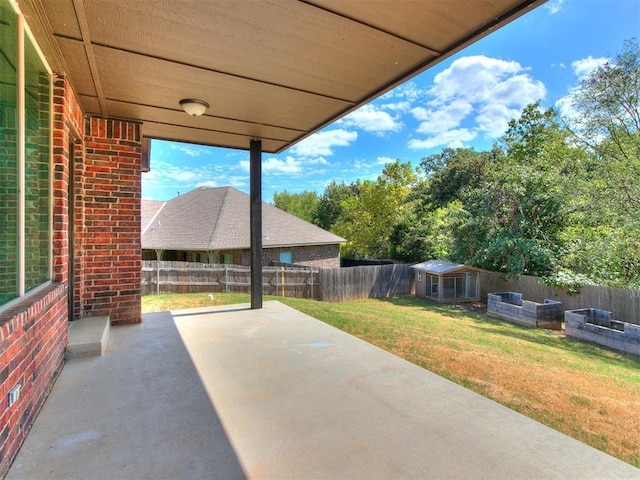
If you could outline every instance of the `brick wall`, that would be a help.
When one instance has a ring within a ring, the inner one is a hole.
[[[340,260],[339,256],[340,252],[340,246],[336,244],[337,245],[320,245],[304,247],[295,247],[291,249],[293,256],[293,262],[296,264],[306,265],[321,268],[336,268],[340,267]],[[280,249],[283,251],[288,251],[285,249]],[[274,258],[276,262],[279,258]]]
[[[81,244],[83,287],[81,301],[85,316],[110,315],[112,324],[140,323],[141,319],[141,157],[141,124],[118,120],[90,117],[85,120],[84,144],[85,154],[82,176],[82,224],[76,223],[76,238]]]
[[[292,252],[293,263],[299,265],[313,266],[319,268],[336,268],[340,267],[340,263],[339,254],[340,248],[338,244],[335,245],[325,245],[303,246],[275,248],[263,248],[263,265],[270,265],[272,261],[279,262],[281,252]],[[242,259],[238,263],[245,265],[250,265],[250,251],[246,250],[233,252],[234,256],[234,264],[238,256]]]
[[[53,254],[53,281],[66,283],[70,292],[74,292],[78,299],[82,286],[77,282],[70,282],[69,274],[70,252],[70,212],[74,205],[74,199],[69,198],[69,188],[71,183],[80,184],[80,178],[81,170],[74,169],[75,178],[72,178],[70,165],[78,158],[82,161],[83,151],[82,133],[83,113],[67,80],[63,77],[54,78],[53,101],[54,114],[53,143],[53,227],[54,231]],[[81,310],[80,301],[75,301],[74,312],[70,312],[70,317],[81,318]],[[73,143],[74,147],[73,155],[77,158],[71,158],[72,152],[70,147]],[[76,249],[80,245],[76,238]]]
[[[53,284],[10,309],[2,312],[0,318],[0,478],[5,473],[33,423],[64,362],[64,349],[67,343],[67,302],[66,287],[61,284]],[[8,405],[8,393],[17,385],[21,386],[19,400],[10,407]]]

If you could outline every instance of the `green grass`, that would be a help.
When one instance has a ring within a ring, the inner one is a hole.
[[[413,297],[405,297],[337,303],[329,303],[293,298],[265,297],[265,300],[276,299],[300,311],[382,348],[582,441],[640,467],[640,361],[638,357],[622,354],[588,343],[566,338],[558,333],[539,329],[529,329],[487,316],[480,312],[457,306],[435,304]],[[143,312],[250,302],[248,294],[214,294],[212,300],[205,294],[143,296]]]
[[[211,294],[213,298],[210,298],[208,293],[199,293],[195,294],[176,294],[154,295],[147,295],[142,297],[142,312],[146,313],[176,310],[192,308],[244,303],[250,302],[250,295],[242,293],[217,294]]]

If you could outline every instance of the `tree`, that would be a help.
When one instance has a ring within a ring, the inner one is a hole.
[[[414,203],[413,208],[409,210],[394,228],[390,238],[391,244],[390,253],[392,259],[404,262],[417,262],[429,259],[448,259],[452,250],[453,238],[451,233],[455,224],[463,213],[462,202],[456,200],[443,207],[439,207],[434,210],[425,210],[418,203]]]
[[[317,193],[306,190],[300,193],[290,193],[286,191],[280,193],[275,192],[273,196],[273,202],[274,206],[310,223],[314,221],[319,201]]]
[[[472,149],[456,148],[458,149],[446,148],[441,152],[422,159],[420,164],[429,181],[428,195],[424,197],[425,202],[429,203],[431,208],[443,207],[455,200],[460,200],[466,192],[478,187],[483,181],[495,162],[495,156],[500,155],[501,151],[496,149],[490,152],[477,152]]]
[[[319,198],[313,223],[326,230],[332,230],[333,225],[336,223],[342,214],[342,203],[348,199],[357,195],[357,184],[347,185],[343,182],[339,184],[332,180],[325,188],[323,193]]]
[[[576,158],[581,158],[580,151],[568,141],[570,134],[568,130],[561,127],[557,113],[554,109],[542,110],[537,103],[526,107],[518,120],[512,120],[500,143],[501,154],[494,153],[491,167],[477,187],[466,190],[463,200],[466,215],[454,228],[454,243],[451,255],[453,260],[469,262],[474,265],[512,275],[547,275],[553,272],[558,263],[562,245],[562,231],[571,220],[574,190],[569,187],[577,181],[573,166]]]
[[[605,190],[608,196],[617,201],[617,207],[626,212],[637,213],[640,208],[640,130],[640,51],[636,39],[625,42],[622,53],[615,58],[597,69],[581,82],[580,88],[572,95],[571,103],[577,114],[567,120],[573,126],[577,139],[585,144],[594,154],[599,161],[596,163],[598,174],[606,178]]]
[[[567,245],[565,260],[568,268],[583,273],[601,283],[617,286],[640,286],[640,258],[639,254],[640,236],[640,50],[636,39],[625,42],[622,53],[593,72],[585,79],[571,97],[571,104],[575,113],[564,120],[574,131],[576,141],[585,147],[592,157],[588,170],[588,177],[581,192],[585,208],[578,224],[573,230],[574,235]]]
[[[366,180],[356,182],[357,195],[349,197],[341,203],[342,214],[332,228],[335,233],[347,239],[347,243],[343,249],[343,256],[354,258],[389,258],[391,245],[390,237],[394,227],[402,216],[404,209],[404,201],[416,179],[415,174],[410,163],[402,163],[398,161],[385,165],[382,173],[375,182]]]

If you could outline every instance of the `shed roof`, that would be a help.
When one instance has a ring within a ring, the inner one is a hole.
[[[464,271],[475,271],[479,272],[483,270],[478,268],[456,263],[447,262],[438,260],[431,260],[420,263],[411,266],[411,268],[431,274],[439,275]]]
[[[427,69],[539,5],[546,0],[347,1],[341,0],[211,0],[16,0],[54,72],[68,77],[86,114],[142,121],[144,138],[156,138],[248,150],[251,139],[261,139],[264,152],[279,152]],[[212,106],[203,117],[193,118],[183,112],[178,102],[187,97],[206,101]]]
[[[249,196],[232,187],[224,187],[214,188],[202,187],[165,202],[160,202],[153,200],[142,200],[142,248],[147,249],[180,250],[194,250],[199,251],[245,249],[250,248],[250,224],[249,220],[250,202]],[[264,202],[262,217],[263,225],[263,248],[339,244],[347,241],[342,238]]]

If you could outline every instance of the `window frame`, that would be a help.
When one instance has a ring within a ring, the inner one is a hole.
[[[17,84],[16,88],[17,136],[18,236],[17,279],[17,297],[6,302],[0,306],[0,312],[7,309],[51,284],[53,280],[54,222],[53,194],[54,190],[53,159],[54,115],[53,74],[52,70],[18,6],[14,0],[5,0],[17,16],[16,26],[17,46]],[[26,147],[27,142],[26,133],[26,92],[27,80],[25,76],[25,50],[28,38],[48,76],[48,199],[48,220],[47,224],[48,234],[48,263],[47,274],[48,280],[26,291],[26,185],[27,162]]]
[[[287,251],[280,251],[279,254],[279,263],[293,264],[294,263],[293,258],[293,251],[289,250],[285,250]],[[289,261],[282,260],[284,255]]]

